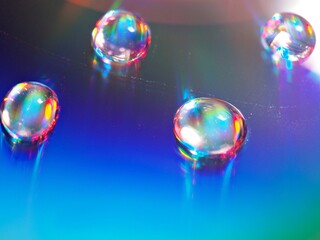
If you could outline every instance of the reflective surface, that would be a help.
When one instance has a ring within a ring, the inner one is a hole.
[[[261,40],[264,48],[273,52],[277,62],[279,58],[295,62],[301,62],[306,60],[314,50],[316,39],[314,30],[308,21],[302,17],[298,15],[291,13],[276,13],[265,25],[262,29]]]
[[[319,159],[320,79],[318,75],[300,65],[290,71],[278,69],[268,60],[264,60],[260,37],[260,24],[250,21],[223,25],[187,26],[165,25],[151,23],[153,42],[146,57],[135,75],[126,76],[108,73],[107,68],[104,75],[92,68],[94,52],[90,44],[92,30],[102,13],[87,10],[64,2],[45,0],[14,1],[2,0],[0,10],[0,77],[1,81],[0,98],[4,98],[8,90],[21,81],[36,80],[45,84],[57,93],[62,110],[56,127],[45,146],[39,149],[37,155],[31,159],[7,148],[4,140],[0,139],[0,239],[47,240],[67,239],[88,240],[152,239],[203,240],[285,240],[318,239],[320,216],[320,163]],[[173,128],[173,119],[177,109],[189,99],[203,96],[223,99],[240,109],[246,119],[248,130],[247,140],[237,157],[220,171],[200,171],[188,168],[181,164],[182,157],[177,151]],[[235,6],[224,4],[231,8]]]
[[[144,21],[142,18],[136,16],[129,12],[120,10],[111,10],[104,15],[100,21],[98,21],[92,33],[92,44],[98,56],[102,57],[102,60],[108,63],[113,62],[124,64],[139,60],[141,58],[145,57],[146,54],[151,42],[151,34],[149,26]]]
[[[240,111],[230,104],[222,100],[214,98],[197,98],[189,101],[179,108],[174,119],[174,133],[177,139],[189,153],[192,159],[196,161],[202,158],[210,158],[218,160],[227,160],[233,157],[244,142],[247,130],[244,119]]]
[[[14,142],[27,142],[34,143],[46,139],[48,135],[52,131],[56,124],[59,110],[58,99],[54,91],[48,87],[40,83],[34,82],[25,82],[23,83],[19,83],[10,90],[4,99],[1,108],[1,119],[3,128],[10,136]]]

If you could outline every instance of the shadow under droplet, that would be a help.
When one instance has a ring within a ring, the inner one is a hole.
[[[178,154],[182,157],[181,160],[181,165],[182,169],[184,169],[197,170],[198,172],[207,173],[215,173],[219,174],[224,173],[226,167],[230,161],[235,159],[237,154],[232,151],[233,152],[227,152],[227,153],[214,156],[200,156],[196,154],[198,153],[193,153],[177,140],[176,141],[176,147]]]
[[[263,50],[261,54],[262,59],[267,63],[270,64],[272,64],[274,68],[278,69],[280,71],[289,71],[295,68],[301,64],[300,62],[296,62],[283,58],[278,54],[276,53],[272,53],[271,51]]]
[[[103,59],[96,54],[94,54],[92,62],[93,69],[99,72],[102,79],[107,79],[110,77],[128,78],[129,77],[137,77],[139,72],[140,66],[140,61],[136,61],[132,62],[126,64],[113,62],[107,59]]]
[[[185,181],[185,192],[187,200],[192,200],[197,191],[195,190],[198,181],[208,180],[218,184],[218,187],[215,191],[213,185],[211,190],[216,192],[217,196],[222,205],[223,202],[228,196],[231,185],[232,178],[235,174],[236,170],[237,157],[235,154],[227,158],[222,159],[214,158],[200,158],[196,159],[186,153],[183,149],[178,147],[178,153],[182,156],[180,164],[180,168],[183,174]]]
[[[41,141],[35,142],[26,142],[22,141],[20,142],[13,138],[5,131],[3,131],[3,133],[1,137],[2,139],[2,145],[9,153],[11,157],[11,159],[13,159],[17,161],[36,161],[36,160],[41,158],[43,154],[45,146],[46,146],[47,142],[47,138]]]

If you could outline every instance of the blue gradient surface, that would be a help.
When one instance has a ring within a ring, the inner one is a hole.
[[[320,235],[320,174],[319,122],[320,116],[320,77],[300,66],[290,71],[274,69],[273,64],[262,59],[258,28],[254,23],[246,22],[224,26],[173,26],[150,24],[153,35],[153,42],[147,57],[134,75],[118,76],[114,73],[102,74],[92,66],[94,56],[90,44],[91,31],[100,14],[73,5],[52,3],[47,6],[41,5],[44,12],[50,10],[44,23],[32,27],[43,14],[14,9],[17,13],[26,12],[12,25],[13,10],[3,13],[6,20],[0,24],[0,96],[4,96],[9,89],[18,82],[34,80],[45,83],[57,92],[61,106],[61,113],[54,132],[47,142],[32,152],[23,152],[10,148],[2,136],[0,142],[0,239],[184,239],[318,239]],[[223,169],[207,171],[195,171],[179,156],[173,133],[173,118],[177,108],[190,97],[216,97],[224,99],[238,107],[246,118],[249,132],[247,141],[238,156]]]

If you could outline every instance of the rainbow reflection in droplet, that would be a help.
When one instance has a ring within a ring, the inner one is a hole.
[[[126,64],[144,58],[151,43],[151,35],[150,28],[143,19],[129,12],[120,10],[113,10],[108,12],[97,23],[92,33],[92,45],[96,53],[107,63],[116,62],[114,63]]]
[[[10,90],[4,99],[1,108],[1,120],[5,133],[9,135],[13,142],[25,142],[36,143],[46,139],[48,135],[55,127],[58,116],[59,108],[57,95],[52,89],[40,83],[34,82],[26,82],[22,83],[19,83]]]
[[[189,101],[179,108],[174,118],[174,133],[179,145],[179,151],[184,155],[186,160],[196,160],[205,159],[226,160],[232,158],[243,144],[246,136],[247,130],[244,118],[240,111],[232,105],[225,101],[214,98],[197,98]]]
[[[275,13],[272,17],[265,25],[262,29],[261,37],[261,41],[263,46],[266,50],[270,50],[274,55],[273,57],[275,61],[279,61],[282,59],[287,60],[293,62],[303,62],[310,56],[313,51],[315,47],[316,39],[314,30],[308,21],[302,17],[298,15],[291,13]]]

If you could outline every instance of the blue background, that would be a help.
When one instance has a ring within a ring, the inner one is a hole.
[[[94,64],[94,54],[90,45],[91,31],[102,14],[59,1],[35,1],[21,2],[2,1],[0,11],[0,96],[4,96],[17,83],[27,81],[41,81],[57,91],[61,107],[61,114],[54,132],[47,142],[31,152],[22,152],[9,146],[2,136],[0,148],[0,239],[245,239],[320,239],[320,164],[319,159],[320,77],[299,65],[290,71],[276,69],[262,50],[259,37],[259,26],[252,22],[244,22],[224,25],[192,26],[150,24],[152,31],[152,45],[146,58],[137,71],[124,73],[102,70]],[[196,171],[190,168],[178,153],[173,133],[173,117],[179,106],[192,97],[217,97],[228,101],[240,109],[246,118],[249,132],[244,148],[225,168],[216,170]]]

